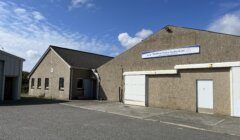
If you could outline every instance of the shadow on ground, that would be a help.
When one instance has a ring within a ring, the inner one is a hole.
[[[52,104],[65,103],[69,101],[66,101],[62,100],[50,99],[40,98],[28,96],[27,95],[23,95],[21,98],[21,100],[15,101],[6,101],[0,102],[0,106],[14,106],[29,105],[35,105],[48,104]]]

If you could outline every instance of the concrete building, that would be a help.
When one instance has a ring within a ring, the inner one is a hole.
[[[3,51],[0,51],[0,101],[7,100],[16,100],[20,99],[21,86],[22,76],[22,68],[24,59],[21,58],[8,53]]]
[[[97,77],[95,69],[108,61],[112,59],[112,57],[105,56],[96,54],[79,51],[53,46],[50,46],[44,54],[37,63],[30,73],[29,94],[33,96],[39,96],[48,98],[61,99],[67,100],[70,99],[83,99],[88,98],[92,99],[96,98],[98,91],[97,87],[98,83]]]
[[[210,113],[235,116],[240,116],[240,37],[238,36],[193,29],[173,26],[167,26],[143,41],[100,67],[97,70],[101,80],[100,85],[101,90],[100,94],[102,98],[112,101],[121,101],[127,104],[176,109],[205,113]]]

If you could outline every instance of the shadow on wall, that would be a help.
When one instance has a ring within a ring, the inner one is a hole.
[[[107,100],[107,97],[103,88],[101,84],[99,86],[99,99],[102,100]]]
[[[108,100],[108,98],[102,86],[103,85],[100,85],[99,90],[99,94],[100,100]],[[123,90],[120,86],[118,89],[118,94],[116,95],[117,97],[116,101],[121,102],[123,102]]]
[[[25,97],[21,97],[21,100],[15,101],[6,101],[0,102],[0,106],[15,106],[30,105],[34,105],[49,104],[55,104],[69,102],[67,101],[59,100],[51,99],[47,99],[34,97],[24,96]]]

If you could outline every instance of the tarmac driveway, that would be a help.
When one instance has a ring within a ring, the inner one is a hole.
[[[130,117],[97,111],[84,109],[70,106],[62,105],[69,102],[56,101],[52,102],[48,100],[44,101],[31,100],[25,101],[24,100],[19,103],[8,103],[0,105],[0,139],[8,139],[12,140],[16,139],[21,140],[36,140],[40,139],[63,140],[87,139],[91,140],[96,139],[114,139],[118,140],[127,139],[134,139],[143,140],[147,139],[182,140],[190,140],[194,139],[198,140],[213,139],[223,140],[227,139],[234,140],[239,140],[240,137],[231,135],[199,130],[173,125],[166,124],[161,122],[142,120],[144,119]],[[79,103],[89,107],[99,103],[90,101],[90,102]],[[141,114],[149,118],[158,116],[158,114],[154,114],[154,116],[149,116],[147,112]],[[103,103],[108,106],[113,104]],[[122,105],[118,108],[122,109]],[[140,112],[137,116],[141,116]]]
[[[125,116],[156,122],[158,122],[170,125],[179,126],[187,128],[189,128],[197,130],[209,131],[221,133],[226,133],[228,134],[240,136],[240,118],[236,118],[227,116],[223,116],[203,114],[196,113],[179,110],[164,109],[158,108],[145,107],[137,106],[125,105],[121,103],[116,102],[98,101],[79,100],[75,100],[67,103],[61,103],[64,105],[86,109],[93,110],[110,113]]]

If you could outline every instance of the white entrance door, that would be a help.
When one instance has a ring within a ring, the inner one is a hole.
[[[197,97],[198,112],[203,113],[214,113],[212,112],[213,108],[213,81],[211,80],[198,80],[197,83]]]
[[[232,116],[239,117],[240,117],[240,67],[233,67],[232,70]]]
[[[146,82],[145,75],[126,75],[125,78],[125,87],[124,102],[125,104],[129,104],[145,106],[145,86]]]

